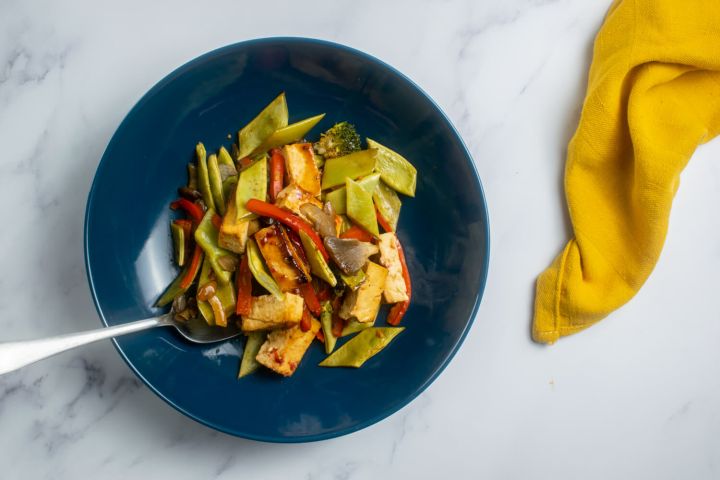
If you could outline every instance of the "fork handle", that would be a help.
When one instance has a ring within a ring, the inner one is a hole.
[[[145,319],[115,326],[96,329],[72,334],[68,334],[41,339],[20,341],[0,342],[0,375],[13,371],[30,364],[68,350],[104,339],[128,334],[159,326],[169,325],[164,316]]]

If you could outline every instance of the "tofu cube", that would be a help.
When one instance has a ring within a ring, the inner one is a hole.
[[[280,238],[275,227],[272,226],[261,229],[254,235],[261,253],[271,274],[283,292],[287,292],[299,288],[301,284],[306,282],[304,274],[289,261],[289,257],[282,238]]]
[[[291,182],[295,184],[305,191],[314,196],[320,195],[321,191],[321,176],[315,161],[312,144],[308,143],[299,143],[295,144],[287,145],[283,148],[283,154],[285,159],[286,169]]]
[[[218,236],[218,246],[239,254],[244,252],[248,238],[250,225],[252,221],[248,219],[236,220],[237,211],[234,199],[234,190],[227,203],[226,213],[223,219]]]
[[[290,184],[281,191],[278,194],[275,204],[277,206],[291,211],[298,215],[305,220],[312,224],[309,219],[302,214],[300,207],[306,203],[310,203],[320,208],[323,206],[319,200],[309,193],[300,188],[295,184]]]
[[[275,330],[268,335],[267,339],[256,356],[256,360],[261,364],[282,375],[288,377],[294,373],[321,326],[319,321],[313,318],[311,322],[311,328],[304,333],[298,325],[292,328],[281,330]]]
[[[383,294],[386,303],[396,303],[408,300],[407,290],[403,276],[403,270],[399,255],[397,239],[396,235],[392,232],[384,233],[379,236],[380,262],[388,271]]]
[[[300,321],[303,313],[304,302],[302,297],[287,292],[281,301],[272,295],[266,295],[253,298],[250,314],[241,318],[241,328],[244,332],[248,332],[292,327],[297,325]]]
[[[365,269],[366,278],[364,283],[356,290],[352,291],[347,294],[341,307],[339,314],[340,318],[347,320],[355,319],[359,322],[364,323],[373,323],[378,313],[382,296],[385,286],[388,270],[384,267],[369,261]]]

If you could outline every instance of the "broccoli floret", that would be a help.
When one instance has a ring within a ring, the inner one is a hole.
[[[327,158],[333,158],[343,156],[361,150],[361,140],[353,125],[345,121],[336,124],[321,135],[319,141],[314,144],[315,152]]]

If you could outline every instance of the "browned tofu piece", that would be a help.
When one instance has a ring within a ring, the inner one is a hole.
[[[302,214],[300,207],[306,203],[310,203],[319,207],[322,208],[322,203],[316,198],[293,183],[284,188],[281,192],[279,192],[275,203],[278,207],[286,209],[291,211],[312,224],[309,219]]]
[[[241,328],[245,332],[293,327],[299,323],[302,317],[304,305],[302,297],[287,292],[282,300],[278,299],[272,295],[266,295],[253,298],[251,310],[249,316],[242,316],[242,323]]]
[[[226,213],[223,219],[218,236],[218,242],[219,246],[236,253],[244,253],[249,234],[249,228],[252,221],[248,219],[236,220],[237,211],[234,199],[234,189],[233,194],[229,196],[226,209]]]
[[[390,303],[405,302],[408,298],[407,291],[402,272],[403,272],[398,250],[397,238],[394,233],[390,232],[379,235],[380,262],[384,267],[388,269],[388,275],[385,284],[383,295],[386,303]]]
[[[290,182],[295,184],[305,191],[314,196],[320,195],[321,191],[321,176],[315,161],[312,144],[308,143],[299,143],[295,144],[287,145],[283,148],[283,154],[285,159],[286,169]]]
[[[271,226],[262,229],[255,233],[255,238],[259,248],[271,274],[283,292],[287,292],[295,289],[307,281],[302,272],[296,267],[292,263],[291,255],[288,253],[287,248],[275,227]]]
[[[277,330],[270,332],[267,339],[256,356],[256,360],[261,364],[284,376],[290,376],[294,373],[308,348],[315,337],[321,326],[319,321],[313,318],[311,323],[311,327],[307,332],[303,332],[299,326],[282,330]]]
[[[387,269],[379,265],[369,261],[365,269],[366,278],[364,283],[356,290],[349,292],[346,296],[340,309],[339,314],[340,318],[347,320],[355,319],[359,322],[366,323],[373,323],[379,311],[383,291],[388,273]]]

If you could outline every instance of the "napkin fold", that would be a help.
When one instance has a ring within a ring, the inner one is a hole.
[[[532,334],[535,342],[548,343],[587,328],[630,300],[645,282],[658,260],[666,235],[672,201],[679,184],[679,175],[698,145],[708,141],[720,133],[720,0],[615,0],[596,38],[585,101],[577,130],[569,144],[565,175],[565,190],[574,236],[550,266],[538,277]]]

